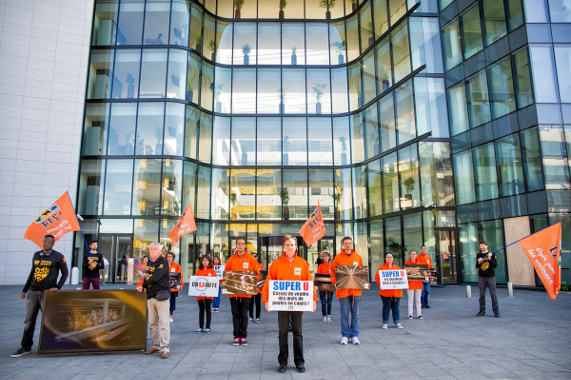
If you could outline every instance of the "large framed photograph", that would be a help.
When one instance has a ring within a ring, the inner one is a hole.
[[[169,278],[170,288],[173,289],[177,289],[181,284],[181,275],[183,275],[179,272],[169,272]]]
[[[55,293],[45,292],[38,350],[38,354],[74,354],[121,351],[145,350],[147,334],[146,294],[133,290],[61,290]]]
[[[435,277],[436,269],[429,269],[429,264],[405,264],[404,269],[406,270],[406,274],[409,281],[426,281],[431,280],[432,277]]]
[[[336,290],[335,286],[332,284],[331,279],[331,275],[329,274],[317,273],[315,274],[314,285],[318,287],[318,291],[327,291],[331,292]]]
[[[336,285],[337,289],[370,289],[369,279],[368,266],[339,266],[338,264],[335,268]]]
[[[248,294],[253,295],[257,294],[257,271],[223,271],[223,285],[222,294]]]

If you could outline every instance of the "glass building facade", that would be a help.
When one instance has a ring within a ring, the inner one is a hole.
[[[569,16],[563,4],[508,0],[454,1],[374,0],[360,1],[198,0],[95,0],[77,206],[87,238],[99,238],[102,249],[111,253],[112,281],[126,280],[118,267],[121,258],[146,256],[149,243],[157,240],[176,253],[186,275],[192,272],[202,252],[227,258],[233,250],[233,237],[246,236],[249,250],[258,252],[265,267],[281,253],[277,236],[297,232],[319,202],[328,236],[310,247],[301,244],[299,251],[314,271],[318,250],[339,252],[342,237],[351,235],[372,276],[389,250],[401,266],[410,250],[425,245],[439,269],[439,284],[478,281],[474,265],[479,240],[486,239],[493,250],[501,247],[526,224],[531,233],[560,220],[569,231],[571,200],[570,184],[571,116],[569,84],[571,48]],[[199,234],[184,235],[175,247],[166,236],[189,203],[193,208]],[[501,251],[498,283],[510,282],[510,252]],[[569,279],[571,240],[563,236],[563,280]],[[76,236],[76,262],[83,252],[82,235]]]

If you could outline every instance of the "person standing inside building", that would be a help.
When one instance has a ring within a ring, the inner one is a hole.
[[[180,278],[181,280],[179,285],[174,288],[170,289],[170,300],[169,304],[170,316],[169,322],[173,322],[173,314],[176,309],[176,299],[178,296],[180,291],[184,285],[182,278],[182,269],[180,265],[175,262],[176,254],[173,252],[169,251],[166,256],[169,266],[169,273],[180,273]]]
[[[104,265],[102,255],[97,252],[98,244],[96,240],[90,241],[89,247],[90,251],[84,254],[83,265],[83,289],[87,291],[90,287],[90,283],[93,287],[93,289],[100,289],[100,270],[104,269]]]
[[[212,302],[212,311],[215,312],[219,312],[220,303],[221,297],[222,281],[221,279],[219,286],[219,288],[218,297],[215,297]],[[213,261],[213,267],[215,266],[219,266],[221,265],[220,258],[219,256],[214,256]]]
[[[11,355],[11,357],[19,357],[23,355],[30,354],[33,343],[33,338],[38,311],[42,309],[45,290],[48,290],[53,293],[61,289],[65,282],[68,276],[68,270],[65,258],[61,253],[52,249],[55,239],[53,235],[45,235],[43,241],[43,250],[33,253],[32,267],[29,275],[23,290],[19,295],[22,299],[26,298],[26,314],[24,330],[20,348]],[[58,282],[58,277],[61,272],[61,276]]]
[[[359,334],[359,317],[362,289],[336,289],[336,296],[339,300],[340,304],[341,322],[341,335],[342,333],[341,345],[346,345],[350,339],[354,345],[361,344],[358,338]],[[363,266],[362,257],[353,250],[353,241],[351,237],[344,237],[342,241],[343,251],[334,258],[333,266]],[[331,272],[331,281],[335,286],[335,271]],[[351,314],[351,324],[349,324],[349,311]]]
[[[214,297],[195,297],[198,303],[199,309],[199,327],[195,333],[199,334],[203,332],[210,333],[211,321],[211,304]],[[211,265],[210,256],[204,255],[201,259],[199,269],[196,271],[195,276],[216,277],[216,272]],[[206,326],[205,323],[205,313],[206,315]]]
[[[422,294],[421,298],[422,308],[430,308],[429,302],[430,286],[430,278],[423,282],[423,287]],[[427,254],[427,247],[423,245],[420,248],[420,254],[418,257],[418,262],[421,264],[428,264],[428,269],[433,269],[432,260]]]
[[[400,322],[400,300],[403,296],[402,289],[380,289],[379,293],[382,299],[383,307],[382,314],[383,322],[382,329],[387,329],[391,310],[394,324],[396,328],[402,329],[403,327]],[[385,255],[385,263],[377,269],[375,277],[376,284],[380,286],[380,280],[379,271],[384,270],[397,270],[402,268],[393,263],[393,254],[388,251]]]
[[[413,319],[413,314],[414,304],[416,304],[417,314],[418,319],[423,320],[421,309],[421,297],[423,285],[423,281],[413,281],[409,280],[408,283],[407,298],[408,296],[408,319],[411,320]],[[405,262],[405,266],[413,266],[419,263],[417,257],[417,253],[415,250],[411,250],[409,254],[410,259]]]
[[[333,292],[329,291],[320,291],[319,296],[321,301],[322,309],[323,322],[331,322],[331,310],[332,306]],[[324,252],[322,255],[323,263],[319,265],[316,273],[321,274],[327,274],[331,275],[332,272],[334,272],[334,267],[330,260],[330,256],[329,252]]]
[[[298,256],[296,251],[297,247],[296,240],[292,235],[285,235],[283,239],[284,254],[270,265],[263,290],[263,301],[268,312],[271,312],[270,306],[268,302],[269,298],[269,282],[272,280],[285,281],[312,281],[311,276],[307,262]],[[305,361],[303,353],[303,344],[302,323],[303,311],[278,311],[279,340],[280,352],[278,357],[279,367],[279,372],[284,373],[286,369],[288,361],[288,334],[290,319],[292,324],[294,352],[294,363],[299,373],[305,372]],[[316,308],[317,294],[313,286],[313,300],[314,298],[312,313]]]
[[[256,307],[255,323],[261,323],[260,317],[261,315],[261,297],[262,297],[261,293],[262,289],[258,288],[258,292],[256,295],[252,296],[249,307],[249,321],[251,324],[254,320],[254,304]],[[258,261],[256,270],[259,276],[261,277],[260,271],[265,269]],[[257,253],[254,252],[252,255],[257,261],[258,259]]]
[[[319,252],[318,257],[316,261],[317,266],[319,267],[323,262],[324,261],[323,258],[324,251],[322,250],[320,251]]]
[[[489,289],[492,302],[492,309],[496,318],[500,318],[499,307],[496,291],[496,286],[495,269],[497,266],[497,258],[493,253],[488,251],[488,246],[486,241],[480,241],[479,248],[480,246],[480,251],[477,255],[476,260],[477,258],[476,268],[478,268],[478,282],[480,294],[479,302],[480,310],[476,316],[485,316],[485,300],[486,286]]]
[[[247,346],[248,311],[250,303],[251,294],[227,294],[230,301],[233,320],[233,331],[234,339],[232,344],[236,346],[239,345]],[[235,254],[228,259],[225,266],[225,271],[256,271],[257,265],[258,264],[255,258],[247,252],[246,247],[247,245],[245,237],[240,237],[236,239],[236,249]]]
[[[104,268],[102,269],[100,269],[101,285],[105,286],[105,282],[107,274],[109,270],[109,261],[106,259],[104,254],[102,254],[103,264]]]
[[[141,285],[136,288],[140,292],[146,292],[147,296],[147,308],[149,328],[151,333],[152,343],[152,347],[144,353],[147,355],[157,352],[161,352],[161,357],[165,359],[169,358],[170,325],[169,322],[169,302],[170,296],[169,265],[167,259],[162,256],[162,247],[158,242],[154,242],[149,245],[150,258],[147,262],[145,279]]]

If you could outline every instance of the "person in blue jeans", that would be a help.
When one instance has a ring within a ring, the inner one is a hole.
[[[215,312],[219,312],[219,309],[221,298],[220,299],[222,286],[221,283],[219,287],[218,297],[215,297],[212,303],[212,311]],[[213,267],[217,265],[221,265],[219,256],[214,256],[213,261]]]
[[[331,312],[333,295],[333,291],[319,291],[320,301],[321,299],[322,308],[323,322],[331,322]],[[331,275],[331,272],[334,272],[334,268],[330,260],[330,253],[326,252],[322,254],[322,262],[319,266],[316,273],[319,274],[327,274]]]
[[[430,280],[423,282],[423,288],[421,298],[422,308],[430,308],[429,303],[430,284]],[[420,254],[417,259],[420,264],[428,264],[428,268],[431,269],[433,268],[431,257],[427,255],[427,247],[423,245],[420,249]]]

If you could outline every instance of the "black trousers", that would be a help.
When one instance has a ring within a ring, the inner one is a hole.
[[[44,296],[44,291],[34,291],[30,290],[27,294],[26,301],[26,318],[24,324],[25,324],[23,336],[21,343],[21,347],[27,350],[31,350],[33,342],[33,338],[38,312],[42,309],[42,305]]]
[[[261,310],[261,294],[258,293],[250,299],[251,301],[249,307],[249,317],[253,319],[254,317],[254,303],[256,306],[256,318],[260,318]]]
[[[248,310],[250,303],[250,298],[240,297],[231,297],[230,300],[231,308],[233,319],[233,334],[235,338],[247,338],[248,318]]]
[[[291,320],[293,336],[294,354],[294,362],[297,368],[305,363],[303,353],[303,345],[302,322],[303,312],[289,311],[278,311],[279,339],[280,352],[278,358],[279,365],[287,365],[288,361],[288,332],[290,320],[291,315]]]
[[[199,305],[199,324],[201,329],[207,328],[209,329],[210,328],[211,320],[211,304],[212,300],[208,299],[205,299],[197,301]],[[206,312],[206,328],[204,325],[204,315]]]

